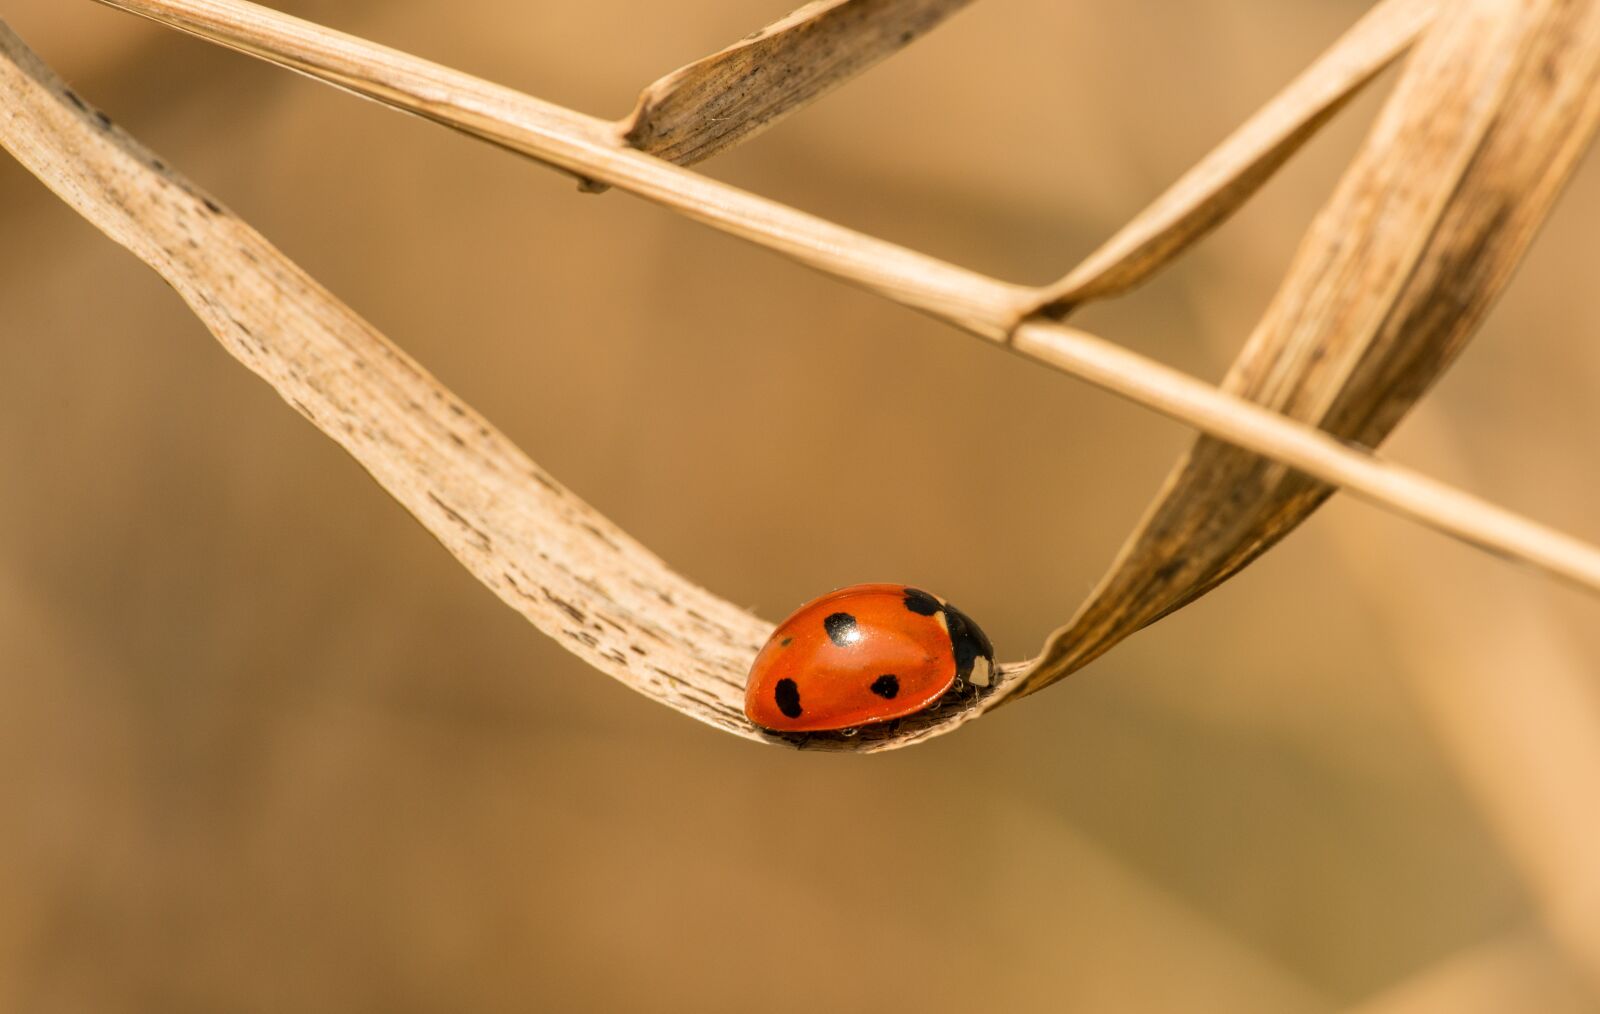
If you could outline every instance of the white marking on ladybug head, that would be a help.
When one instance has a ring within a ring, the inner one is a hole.
[[[969,680],[975,687],[989,687],[991,680],[991,665],[988,657],[980,656],[975,659]]]

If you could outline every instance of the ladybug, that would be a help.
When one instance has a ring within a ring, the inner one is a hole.
[[[928,709],[953,689],[989,687],[994,672],[992,643],[982,630],[962,612],[930,593],[897,584],[861,584],[838,590],[807,603],[781,623],[755,659],[747,681],[745,715],[757,726],[780,732],[840,731],[899,718]]]

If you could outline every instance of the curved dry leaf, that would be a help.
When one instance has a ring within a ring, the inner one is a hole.
[[[1085,302],[1117,295],[1140,284],[1235,212],[1323,125],[1411,44],[1433,18],[1440,0],[1383,0],[1291,83],[1132,220],[1059,281],[1041,290],[1037,310],[1060,318]]]
[[[750,138],[925,34],[971,0],[818,0],[726,48],[663,77],[643,91],[631,115],[617,124],[618,135],[630,146],[681,165],[692,165]]]
[[[161,162],[63,84],[0,21],[0,102],[5,110],[0,142],[81,214],[162,274],[235,358],[272,385],[298,411],[350,453],[478,578],[510,606],[594,667],[705,722],[746,738],[761,738],[742,715],[742,688],[748,662],[770,631],[769,625],[693,585],[564,488],[366,322],[340,303],[252,229]]]
[[[822,749],[874,751],[906,745],[955,727],[974,712],[953,708],[874,728],[857,738],[769,735],[752,726],[743,715],[744,680],[772,626],[687,580],[543,471],[509,440],[246,224],[165,164],[64,84],[0,20],[0,144],[96,227],[159,272],[234,357],[275,388],[288,403],[349,453],[481,582],[535,626],[592,666],[658,702],[744,739]]]
[[[1427,34],[1358,157],[1305,239],[1285,282],[1225,382],[1226,389],[1365,446],[1379,443],[1459,351],[1507,280],[1590,139],[1600,116],[1600,0],[1524,3],[1472,0],[1451,6]],[[1023,690],[1028,693],[1077,670],[1129,634],[1216,587],[1305,519],[1331,492],[1329,487],[1253,454],[1202,436],[1184,457],[1110,572],[1070,625],[1055,633]]]

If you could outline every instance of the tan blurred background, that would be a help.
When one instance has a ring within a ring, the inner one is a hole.
[[[1595,602],[1355,503],[1337,502],[1241,578],[1050,691],[937,742],[882,758],[813,756],[751,746],[687,721],[589,670],[500,605],[329,442],[226,356],[162,283],[6,159],[0,161],[0,475],[0,1011],[1325,1011],[1370,999],[1395,1010],[1596,1010],[1600,906],[1596,840],[1599,627]],[[773,619],[823,589],[890,579],[935,588],[981,619],[1007,658],[1029,655],[1092,586],[1188,436],[1174,424],[623,195],[581,196],[566,179],[462,137],[80,0],[11,0],[2,15],[89,98],[254,224],[502,427],[538,461],[692,577]],[[1350,0],[983,0],[889,63],[707,169],[713,175],[873,233],[1018,281],[1044,282],[1069,266],[1298,70],[1366,6]],[[1593,539],[1600,367],[1594,275],[1600,170],[1589,162],[1473,349],[1389,446],[1396,457]],[[516,0],[280,0],[276,5],[600,115],[621,116],[644,83],[786,12],[786,0],[523,2]],[[1209,378],[1219,377],[1380,98],[1359,101],[1236,221],[1151,287],[1081,318],[1102,333]]]

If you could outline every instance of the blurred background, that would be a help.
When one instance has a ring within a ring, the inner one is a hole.
[[[1337,500],[1246,574],[1061,685],[936,742],[883,757],[816,756],[760,747],[712,732],[593,673],[498,603],[335,447],[227,356],[155,275],[89,227],[9,159],[0,159],[0,473],[0,1009],[8,1011],[1049,1011],[1600,1010],[1600,631],[1593,600],[1356,503]],[[250,221],[585,497],[694,579],[772,619],[839,584],[890,579],[935,589],[981,620],[1007,659],[1029,656],[1087,595],[1189,437],[1178,425],[619,193],[585,197],[565,178],[463,137],[82,0],[11,0],[4,17],[88,98]],[[704,169],[718,178],[989,273],[1037,284],[1061,274],[1280,87],[1366,8],[1354,0],[984,0],[854,83]],[[1396,458],[1593,540],[1600,311],[1593,289],[1600,169],[1590,160],[1474,346],[1387,447]],[[788,1],[277,0],[275,5],[602,116],[622,116],[648,81],[786,13]],[[1219,378],[1380,101],[1390,75],[1301,155],[1238,219],[1149,287],[1080,317],[1086,327],[1210,379]],[[945,466],[952,455],[986,463],[983,482]]]

